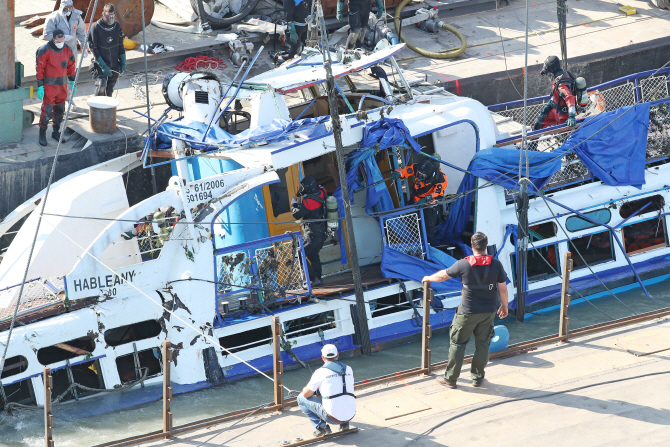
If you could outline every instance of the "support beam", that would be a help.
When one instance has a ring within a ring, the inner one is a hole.
[[[569,293],[570,273],[573,267],[573,264],[571,252],[567,252],[564,254],[563,269],[563,275],[561,297],[560,317],[559,324],[559,340],[563,342],[567,342],[569,337],[568,328],[569,323],[568,312],[568,308],[570,305],[571,297]]]
[[[283,362],[281,361],[280,340],[282,332],[282,327],[278,316],[272,316],[273,358],[274,396],[274,403],[279,409],[283,409],[283,389],[281,380],[281,376],[283,372]]]
[[[44,410],[45,432],[45,443],[46,447],[54,447],[53,435],[52,431],[53,427],[52,400],[51,400],[53,384],[53,379],[51,375],[51,370],[49,367],[45,367],[43,371],[44,393]]]
[[[171,409],[171,403],[173,396],[173,391],[171,385],[171,372],[172,354],[171,343],[168,341],[164,341],[163,344],[163,392],[163,434],[165,439],[168,439],[172,437],[173,425],[173,419]]]
[[[429,376],[431,369],[431,351],[429,348],[429,340],[432,334],[432,327],[430,324],[430,305],[433,295],[430,282],[423,283],[424,288],[423,299],[423,309],[422,332],[422,352],[421,369],[425,370],[424,374]]]

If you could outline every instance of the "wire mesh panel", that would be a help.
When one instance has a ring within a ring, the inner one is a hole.
[[[626,83],[618,86],[602,89],[590,94],[589,105],[585,108],[589,109],[594,101],[598,102],[597,109],[600,112],[607,112],[615,110],[621,107],[634,105],[636,103],[635,90],[635,85],[631,82]]]
[[[393,249],[415,257],[424,260],[425,254],[423,247],[422,234],[419,217],[417,213],[413,213],[391,218],[385,219],[385,230],[387,245]]]
[[[639,83],[643,102],[649,102],[657,99],[661,99],[670,96],[668,89],[668,76],[653,76],[642,80]]]
[[[298,289],[302,289],[305,278],[300,257],[300,248],[298,242],[292,240],[288,241],[278,242],[267,247],[256,249],[255,256],[258,269],[259,282],[264,289],[270,289],[276,292]]]
[[[526,125],[530,128],[532,128],[532,126],[537,119],[547,101],[543,101],[541,102],[532,104],[528,104],[527,111],[528,109]],[[511,118],[514,121],[522,125],[524,121],[523,116],[523,107],[515,107],[503,110],[497,110],[496,113],[503,116]]]
[[[246,288],[254,286],[254,276],[252,270],[252,258],[248,255],[248,251],[241,251],[226,254],[217,259],[217,292],[222,293],[231,291],[235,289]]]
[[[23,315],[40,308],[61,302],[65,299],[65,294],[59,295],[62,290],[62,277],[60,281],[61,289],[45,280],[37,279],[26,283],[24,287],[19,308],[17,315]],[[20,293],[21,285],[16,285],[0,291],[0,321],[8,320],[12,319]]]
[[[647,142],[647,160],[651,160],[670,157],[670,112],[668,103],[662,103],[652,106],[650,109],[649,128]]]

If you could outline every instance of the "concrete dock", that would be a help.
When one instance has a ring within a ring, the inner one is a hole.
[[[440,423],[469,412],[436,428],[408,445],[435,446],[495,445],[500,446],[541,445],[548,446],[589,445],[656,445],[670,441],[670,405],[667,398],[670,393],[670,319],[663,318],[579,338],[563,344],[548,345],[529,352],[490,361],[482,388],[470,387],[469,365],[465,365],[456,390],[445,388],[434,379],[444,372],[439,370],[430,375],[398,380],[357,392],[358,411],[351,425],[360,428],[359,432],[324,442],[319,445],[392,446],[403,446]],[[233,421],[192,432],[181,433],[172,439],[141,444],[147,446],[246,446],[262,447],[279,446],[281,442],[311,438],[312,426],[296,406],[280,412],[256,415],[241,421]],[[639,376],[664,372],[669,373],[633,378]]]

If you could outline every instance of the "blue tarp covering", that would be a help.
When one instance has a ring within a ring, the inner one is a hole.
[[[440,263],[423,260],[385,246],[382,253],[382,257],[381,270],[384,277],[415,281],[420,283],[424,276],[432,275],[439,270],[443,270],[455,262],[455,260],[444,253],[440,253],[448,258],[441,257],[442,260],[451,259],[446,265]],[[452,279],[439,283],[432,283],[431,286],[437,293],[460,292],[462,287],[460,280],[452,278]],[[439,250],[431,248],[431,256]]]
[[[362,148],[372,147],[378,144],[380,150],[393,146],[402,144],[406,141],[413,150],[417,152],[421,152],[421,147],[412,137],[409,131],[402,120],[393,118],[384,118],[370,124],[367,124],[363,130],[363,134],[360,146]]]
[[[226,132],[217,125],[213,125],[204,142],[200,143],[208,125],[196,121],[184,120],[161,124],[157,130],[156,148],[162,149],[171,148],[173,138],[188,140],[190,146],[202,150],[213,150],[212,145],[235,146],[264,142],[283,141],[291,135],[299,135],[305,138],[314,138],[323,136],[329,133],[324,123],[330,120],[329,116],[315,118],[310,118],[294,121],[276,118],[268,125],[248,129],[236,135]],[[147,141],[154,139],[153,134]]]
[[[624,107],[586,119],[579,129],[570,136],[558,151],[567,152],[573,149],[590,172],[606,184],[612,186],[630,185],[640,188],[645,182],[644,178],[650,107],[650,103],[642,103],[637,105]]]

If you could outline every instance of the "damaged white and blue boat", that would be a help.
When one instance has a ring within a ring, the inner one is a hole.
[[[286,367],[319,358],[322,344],[332,343],[351,356],[360,351],[360,336],[350,261],[341,219],[331,219],[333,230],[321,252],[324,284],[311,288],[299,224],[289,214],[301,178],[312,176],[338,200],[342,218],[342,203],[321,53],[315,50],[300,59],[253,78],[224,83],[208,72],[166,78],[163,91],[171,108],[184,113],[177,121],[157,120],[143,153],[130,154],[71,175],[52,185],[30,263],[28,259],[40,215],[41,192],[0,222],[0,235],[16,232],[0,262],[0,348],[9,343],[1,384],[3,408],[43,405],[41,369],[50,366],[54,379],[54,396],[64,403],[122,390],[116,407],[133,405],[160,397],[163,363],[159,346],[168,339],[174,348],[173,386],[177,394],[272,370],[271,315],[278,315],[283,325],[282,359]],[[517,103],[489,107],[404,76],[393,58],[403,43],[368,54],[341,54],[332,69],[339,89],[338,103],[360,270],[371,343],[375,350],[407,341],[420,332],[421,278],[465,256],[470,233],[482,230],[509,274],[511,307],[522,309],[551,305],[560,292],[561,257],[566,250],[578,251],[571,284],[586,295],[597,292],[600,281],[611,286],[667,276],[669,251],[666,225],[670,139],[668,72],[644,73],[588,90],[594,98],[584,114],[595,115],[575,131],[563,127],[530,133],[528,198],[518,194],[519,165]],[[391,171],[427,157],[439,163],[448,180],[447,198],[438,206],[441,224],[428,238],[422,211],[409,205],[407,184],[389,179]],[[434,331],[447,330],[460,300],[460,283],[454,280],[436,286],[430,321]],[[529,226],[526,278],[516,287],[517,208],[527,206]],[[154,166],[159,193],[132,200],[126,187],[130,176]],[[608,90],[631,85],[630,108],[605,103]],[[664,87],[654,98],[642,97],[647,78]],[[6,339],[27,268],[28,273],[11,339]],[[381,67],[395,83],[370,77],[369,68]],[[538,111],[546,97],[529,101]]]

